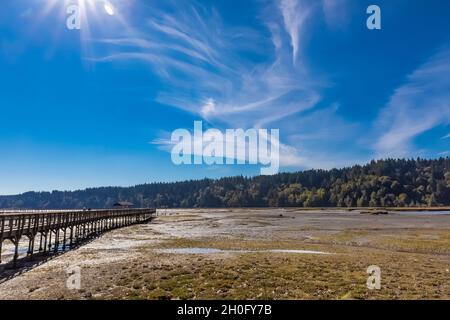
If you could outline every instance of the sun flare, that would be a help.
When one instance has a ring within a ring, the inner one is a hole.
[[[119,33],[122,35],[132,36],[133,30],[129,25],[122,11],[130,5],[119,0],[41,0],[41,5],[39,9],[39,13],[34,21],[34,25],[33,30],[37,30],[40,26],[44,24],[44,21],[51,17],[61,19],[61,28],[55,28],[53,34],[53,39],[57,44],[60,38],[65,34],[64,30],[78,31],[80,36],[80,42],[84,56],[91,54],[92,41],[100,37],[114,37]]]
[[[109,2],[105,2],[104,7],[105,11],[110,15],[111,15],[111,16],[115,14],[115,12],[114,8]]]
[[[42,17],[48,16],[54,9],[57,9],[58,5],[63,4],[64,8],[63,9],[73,5],[77,6],[79,9],[79,13],[82,19],[86,20],[89,18],[93,18],[98,19],[102,14],[106,14],[110,16],[117,15],[117,7],[109,0],[66,0],[62,1],[56,0],[45,0],[45,5],[43,6]]]

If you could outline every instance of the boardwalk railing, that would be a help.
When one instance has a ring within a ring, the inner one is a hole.
[[[28,241],[28,248],[27,255],[31,257],[35,251],[35,240],[39,237],[39,252],[45,252],[65,250],[67,246],[72,246],[86,239],[92,238],[106,231],[134,224],[150,221],[153,217],[156,211],[155,209],[128,209],[124,210],[67,211],[54,212],[56,211],[33,213],[24,212],[16,213],[0,213],[0,264],[3,241],[9,240],[13,243],[15,247],[13,259],[15,265],[19,255],[19,243],[24,236]]]

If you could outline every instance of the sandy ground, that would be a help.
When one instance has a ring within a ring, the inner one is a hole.
[[[49,261],[0,284],[0,299],[256,299],[450,299],[450,215],[391,213],[387,215],[362,214],[358,211],[343,211],[280,209],[204,209],[200,210],[165,210],[151,223],[112,231],[85,245],[56,257]],[[380,266],[381,274],[381,288],[373,291],[367,288],[367,268],[372,265]],[[80,267],[80,289],[69,289],[67,283],[74,279],[68,272],[75,267]]]

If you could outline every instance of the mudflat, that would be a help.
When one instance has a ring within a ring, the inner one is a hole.
[[[0,283],[0,299],[422,299],[450,299],[450,212],[377,212],[354,210],[310,210],[290,208],[286,209],[221,209],[163,210],[151,223],[114,230],[83,246],[65,253],[26,272]],[[381,269],[381,288],[373,291],[367,287],[367,267],[376,265]],[[81,279],[79,290],[68,290],[67,282],[74,267],[79,267]]]

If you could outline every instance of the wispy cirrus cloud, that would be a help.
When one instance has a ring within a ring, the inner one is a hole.
[[[286,165],[306,167],[327,167],[331,163],[351,163],[355,158],[355,154],[340,157],[329,160],[329,152],[322,152],[318,146],[326,147],[341,146],[354,136],[362,137],[365,133],[359,126],[340,117],[337,110],[318,108],[323,98],[323,75],[312,74],[307,63],[308,32],[315,18],[322,18],[330,28],[345,23],[349,5],[347,0],[323,0],[319,1],[301,0],[276,0],[263,3],[268,6],[261,10],[257,28],[227,24],[213,6],[204,6],[190,2],[171,2],[171,10],[153,10],[153,15],[133,38],[117,38],[100,40],[109,47],[109,53],[95,59],[104,62],[119,62],[140,61],[148,65],[154,73],[165,85],[155,98],[160,103],[187,111],[217,127],[230,128],[274,127],[282,129],[282,139],[285,143]],[[405,156],[414,153],[413,139],[420,134],[449,121],[449,79],[448,49],[443,49],[408,77],[405,84],[396,90],[375,122],[375,142],[372,146],[377,157]]]
[[[450,124],[450,46],[446,46],[406,78],[407,82],[395,91],[386,107],[382,110],[376,123],[379,136],[374,146],[377,157],[403,157],[413,155],[415,150],[414,145],[414,139],[423,133],[440,125]]]
[[[311,16],[312,6],[303,0],[279,0],[279,7],[283,17],[283,21],[284,27],[290,38],[290,42],[292,49],[292,55],[294,64],[296,63],[299,53],[301,46],[301,37],[305,32],[305,27],[307,19]]]
[[[212,123],[224,123],[238,127],[261,127],[272,122],[315,107],[321,97],[315,82],[310,75],[294,66],[291,59],[297,55],[300,47],[300,32],[312,7],[296,0],[281,0],[274,6],[280,10],[278,18],[262,14],[261,22],[265,32],[254,30],[250,28],[225,25],[220,16],[214,9],[191,4],[176,4],[170,15],[164,12],[157,12],[148,22],[140,37],[135,38],[103,39],[102,42],[111,46],[111,53],[94,60],[102,62],[138,60],[147,63],[162,80],[168,82],[170,88],[158,94],[157,101],[172,106],[191,112]],[[298,15],[288,15],[293,5]],[[248,56],[258,56],[257,62],[251,61]],[[291,46],[294,51],[291,55]]]
[[[344,124],[335,111],[325,112],[328,125],[322,128],[319,124],[324,122],[324,117],[313,125],[302,120],[311,118],[304,113],[316,109],[322,99],[322,90],[327,84],[310,72],[306,61],[307,35],[314,18],[326,19],[335,22],[342,18],[346,8],[337,9],[326,0],[317,1],[305,0],[276,0],[265,2],[266,6],[261,8],[257,27],[245,27],[227,24],[213,7],[199,5],[192,2],[171,2],[170,14],[165,10],[154,9],[152,16],[135,38],[104,39],[100,41],[110,46],[110,54],[95,59],[100,62],[117,62],[140,61],[150,66],[153,71],[166,85],[164,90],[158,92],[156,99],[160,103],[187,111],[219,128],[257,128],[268,127],[281,129],[281,138],[284,143],[280,143],[282,164],[286,166],[310,168],[315,167],[329,167],[331,162],[325,153],[319,154],[313,150],[331,137],[334,142],[339,136],[344,137],[352,124]],[[305,143],[305,139],[297,138],[301,132],[302,137],[317,137],[314,142]],[[155,140],[159,146],[166,140]],[[323,129],[326,133],[317,131]],[[321,117],[320,110],[317,115]]]

